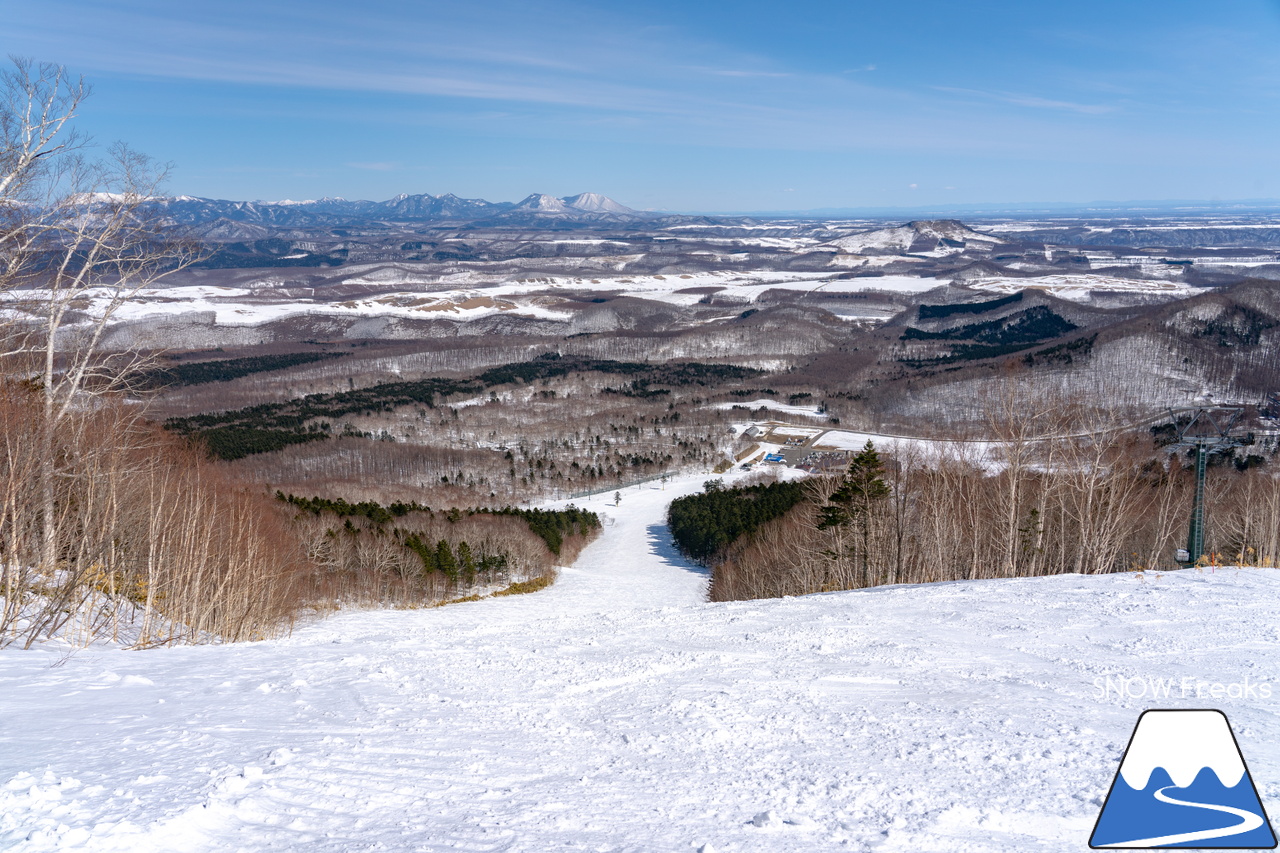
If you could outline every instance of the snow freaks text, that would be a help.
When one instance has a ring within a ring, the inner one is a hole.
[[[1106,676],[1093,679],[1095,698],[1099,701],[1178,698],[1208,700],[1268,700],[1272,698],[1273,689],[1271,684],[1252,681],[1246,675],[1243,681],[1223,683],[1203,680],[1194,677],[1166,678],[1151,676]]]

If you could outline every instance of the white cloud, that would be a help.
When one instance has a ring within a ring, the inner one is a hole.
[[[279,89],[310,90],[301,111],[311,116],[330,92],[337,103],[354,91],[388,95],[360,103],[361,121],[369,124],[459,126],[481,133],[527,136],[782,150],[943,151],[949,155],[1075,157],[1089,151],[1114,151],[1118,136],[1108,127],[1065,120],[1061,114],[1107,113],[1112,107],[1010,92],[870,84],[875,64],[856,65],[844,73],[819,74],[790,65],[786,59],[700,39],[673,26],[649,26],[609,4],[548,0],[536,8],[511,0],[495,0],[483,8],[441,5],[425,15],[390,0],[370,0],[359,16],[328,2],[305,6],[277,0],[234,0],[176,7],[162,0],[120,0],[108,7],[83,0],[45,0],[12,8],[5,33],[15,52],[53,57],[96,78],[101,71],[166,80],[197,80],[254,88],[252,97],[275,97]],[[1157,147],[1167,138],[1163,130],[1152,127],[1124,132],[1120,138],[1132,151]],[[351,120],[351,109],[338,109],[337,118]]]

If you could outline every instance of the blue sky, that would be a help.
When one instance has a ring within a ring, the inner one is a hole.
[[[170,0],[0,0],[0,50],[67,65],[95,86],[80,125],[102,143],[119,139],[174,165],[172,192],[235,199],[344,197],[381,199],[406,191],[515,201],[529,193],[601,192],[639,209],[733,211],[1125,200],[1280,198],[1280,0],[1038,3],[826,0],[673,0],[493,2],[270,0],[175,3]]]

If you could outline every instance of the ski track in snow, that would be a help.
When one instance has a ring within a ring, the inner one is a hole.
[[[0,653],[0,849],[123,851],[653,851],[956,851],[1074,851],[1083,850],[1136,718],[1145,707],[1208,707],[1206,699],[1100,700],[1093,679],[1111,675],[1267,682],[1276,671],[1276,570],[1177,572],[1143,584],[1129,575],[964,582],[724,604],[703,603],[707,575],[674,552],[661,519],[670,498],[699,489],[705,475],[623,490],[622,503],[578,502],[607,516],[604,532],[551,589],[539,593],[417,611],[348,611],[301,627],[287,640],[132,652],[103,648]],[[1225,703],[1264,802],[1280,793],[1280,720],[1271,700]]]
[[[1200,809],[1229,814],[1241,819],[1240,823],[1226,827],[1173,834],[1107,845],[1109,847],[1144,848],[1164,846],[1229,837],[1249,832],[1263,825],[1263,819],[1252,812],[1229,806],[1194,802],[1176,799],[1166,794],[1166,790],[1178,788],[1172,785],[1157,790],[1153,793],[1155,800],[1174,805]]]

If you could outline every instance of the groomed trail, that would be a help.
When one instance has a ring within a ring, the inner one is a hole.
[[[1264,804],[1280,796],[1280,684],[1270,698],[1223,699],[1102,697],[1094,682],[1106,676],[1258,684],[1278,679],[1277,570],[1182,571],[1142,582],[1129,575],[949,583],[725,604],[704,603],[707,576],[672,550],[661,521],[670,499],[699,489],[702,476],[624,491],[620,507],[598,498],[581,504],[606,515],[602,536],[545,592],[416,611],[351,611],[316,622],[279,641],[133,652],[103,648],[0,653],[0,849],[123,851],[646,851],[1079,851],[1086,843],[1137,716],[1145,707],[1222,707],[1232,723]]]

